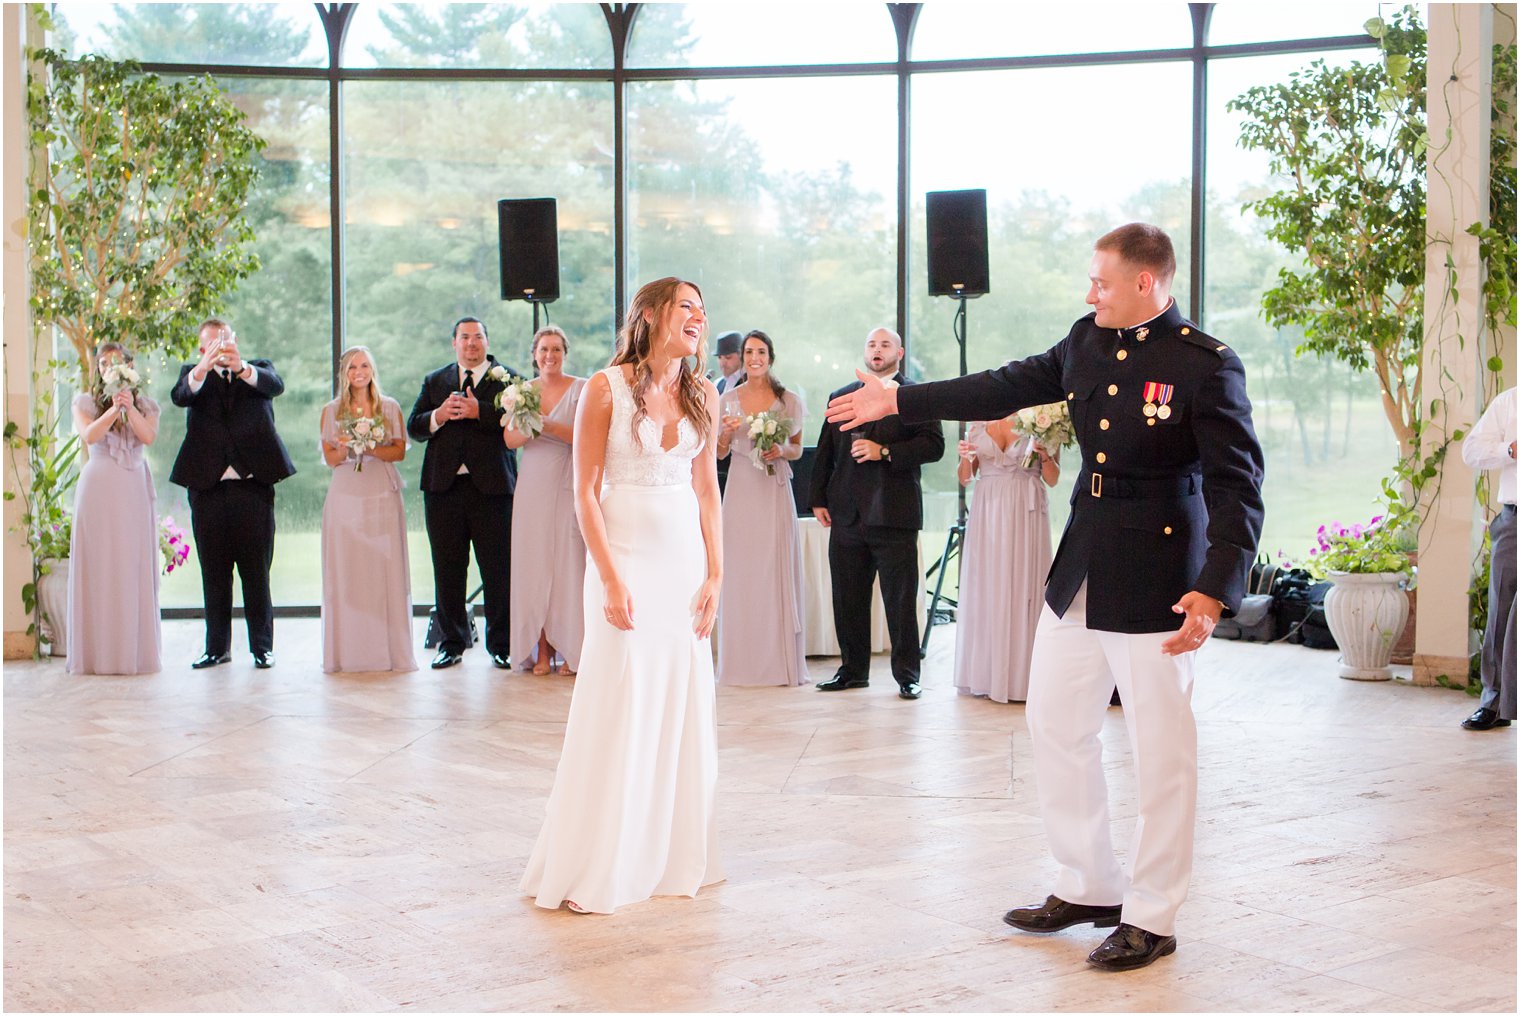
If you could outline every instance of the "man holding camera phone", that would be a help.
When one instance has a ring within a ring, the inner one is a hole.
[[[257,669],[273,666],[273,613],[269,580],[275,537],[274,484],[296,472],[275,427],[272,400],[284,391],[284,383],[268,359],[244,360],[235,334],[226,321],[211,317],[199,327],[199,362],[183,365],[170,397],[174,405],[187,409],[187,431],[169,480],[187,489],[193,533],[202,579],[206,627],[205,652],[190,666],[201,670],[230,660],[233,569],[241,579],[250,651]]]

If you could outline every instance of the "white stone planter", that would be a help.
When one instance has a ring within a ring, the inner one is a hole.
[[[1405,576],[1398,572],[1361,574],[1332,572],[1329,577],[1333,584],[1326,596],[1324,605],[1327,622],[1341,652],[1342,665],[1339,674],[1342,678],[1357,680],[1389,680],[1392,676],[1388,666],[1393,646],[1402,632],[1408,617],[1408,601],[1404,590]]]
[[[67,655],[67,625],[70,564],[68,559],[48,561],[49,573],[39,578],[37,591],[38,602],[45,626],[40,628],[38,636],[48,642],[50,656],[63,657]]]

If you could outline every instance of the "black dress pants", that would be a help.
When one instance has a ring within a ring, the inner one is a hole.
[[[249,649],[254,654],[273,652],[273,614],[269,578],[275,541],[274,486],[247,479],[225,480],[206,490],[188,490],[192,529],[201,572],[206,628],[205,652],[215,656],[230,652],[234,569],[241,580]]]
[[[871,607],[873,582],[879,577],[891,647],[891,673],[900,686],[920,680],[919,631],[916,609],[918,585],[918,531],[905,528],[836,523],[830,527],[829,556],[836,635],[841,649],[841,672],[851,679],[868,679],[871,653]]]
[[[509,622],[510,540],[513,501],[511,494],[489,495],[479,492],[466,474],[460,476],[446,492],[424,492],[425,524],[429,540],[434,572],[436,618],[440,650],[460,654],[472,643],[466,597],[469,558],[472,546],[482,581],[486,622],[485,642],[488,652],[505,657],[509,654],[510,628]]]

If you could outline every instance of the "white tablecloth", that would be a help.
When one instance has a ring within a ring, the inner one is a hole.
[[[828,561],[829,532],[816,519],[811,517],[797,519],[802,560],[804,593],[803,620],[805,631],[805,653],[809,656],[838,656],[839,648],[833,620],[832,587]],[[890,647],[883,603],[878,583],[873,585],[871,613],[871,648],[873,653],[887,652]],[[918,617],[921,637],[925,604],[925,594],[921,578],[915,608]],[[923,571],[922,550],[920,545],[920,577]]]

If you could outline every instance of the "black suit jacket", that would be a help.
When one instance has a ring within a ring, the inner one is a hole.
[[[881,526],[921,530],[923,521],[920,475],[920,466],[943,458],[945,447],[943,432],[937,421],[910,423],[896,416],[873,422],[845,434],[836,423],[825,421],[820,431],[811,476],[810,506],[826,508],[835,524]],[[859,436],[889,447],[890,459],[858,463],[850,454],[851,444]],[[860,388],[862,382],[856,381],[830,394],[831,400]],[[906,388],[915,384],[899,372],[893,379]]]
[[[476,385],[475,394],[480,403],[480,416],[476,420],[463,419],[446,422],[435,433],[430,430],[430,414],[460,388],[460,371],[456,362],[426,375],[408,421],[408,432],[414,440],[425,443],[421,485],[422,491],[437,493],[449,490],[461,477],[458,471],[462,464],[468,469],[468,478],[481,493],[493,495],[511,494],[515,491],[516,473],[515,453],[505,447],[501,424],[502,412],[494,405],[496,396],[504,389],[506,382],[487,376]],[[489,355],[484,366],[489,369],[498,365]]]
[[[1075,323],[1068,336],[1044,353],[961,379],[918,385],[897,393],[903,419],[991,420],[1027,406],[1066,401],[1083,455],[1069,518],[1047,580],[1046,603],[1061,616],[1086,578],[1086,622],[1090,629],[1134,633],[1175,631],[1184,619],[1169,608],[1192,589],[1222,601],[1228,616],[1238,607],[1256,550],[1263,517],[1263,456],[1253,428],[1242,363],[1232,350],[1185,320],[1174,305],[1144,326],[1120,330],[1098,327],[1091,313]],[[1152,411],[1146,411],[1148,385],[1171,387],[1150,390]]]
[[[259,482],[272,485],[296,472],[275,426],[272,400],[284,391],[284,383],[268,359],[247,360],[256,370],[256,381],[252,386],[237,378],[226,382],[217,370],[209,371],[199,391],[191,392],[189,378],[195,364],[183,365],[170,397],[173,404],[187,409],[187,431],[169,477],[171,482],[191,490],[208,490],[216,485],[236,457],[241,468]]]

